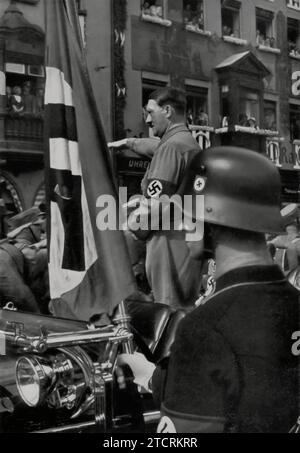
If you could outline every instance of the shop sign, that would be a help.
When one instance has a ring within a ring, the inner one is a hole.
[[[300,96],[300,71],[294,71],[292,75],[292,94],[295,96]]]
[[[118,172],[131,173],[145,173],[149,165],[149,160],[125,156],[118,156],[117,165],[118,163]]]
[[[293,144],[283,138],[278,138],[268,138],[266,142],[266,154],[269,159],[279,168],[293,170],[300,170],[300,140],[298,144]]]
[[[278,167],[282,167],[281,163],[280,162],[281,153],[280,150],[280,144],[278,140],[274,140],[270,139],[268,140],[267,141],[267,155],[270,160]]]

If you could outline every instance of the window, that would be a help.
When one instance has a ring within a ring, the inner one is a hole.
[[[11,63],[6,63],[6,84],[7,106],[7,110],[9,113],[26,114],[33,114],[40,117],[43,116],[44,108],[44,67],[35,65],[18,65]]]
[[[28,65],[28,75],[37,77],[41,77],[44,78],[45,76],[45,74],[44,67],[39,65]]]
[[[264,104],[264,114],[263,129],[265,129],[275,131],[277,130],[277,106],[276,102],[272,101],[266,101],[265,99]]]
[[[154,80],[143,78],[142,81],[142,107],[143,111],[144,129],[140,134],[140,137],[146,136],[152,136],[152,132],[148,127],[146,124],[147,113],[146,108],[149,98],[152,92],[159,88],[167,86],[167,82],[158,80]]]
[[[87,11],[85,7],[85,2],[82,0],[76,0],[77,8],[78,9],[79,23],[81,32],[82,40],[85,47],[86,44],[86,27]]]
[[[288,32],[287,30],[288,36],[288,42],[289,52],[290,56],[299,57],[300,59],[300,21],[296,20],[297,19],[288,18]]]
[[[300,10],[300,0],[287,0],[287,6],[293,9],[295,9]]]
[[[300,140],[300,105],[292,104],[290,106],[290,136],[292,141],[296,140]]]
[[[222,36],[228,36],[236,38],[240,38],[240,7],[241,5],[239,1],[233,0],[221,0],[222,6],[221,10],[222,22]]]
[[[251,91],[246,89],[242,89],[241,92],[240,102],[239,121],[239,126],[252,127],[257,127],[259,124],[259,97],[257,92]]]
[[[187,100],[187,119],[188,123],[192,125],[205,126],[209,126],[208,107],[208,89],[199,87],[194,87],[186,86]]]
[[[185,26],[190,30],[198,32],[204,31],[205,27],[204,22],[204,7],[203,0],[183,0],[183,18]]]
[[[166,10],[167,4],[166,0],[151,0],[145,1],[141,0],[141,7],[142,15],[150,16],[153,18],[159,19],[163,20],[166,16]]]
[[[222,85],[221,88],[221,116],[220,127],[227,127],[229,122],[229,115],[230,117],[229,110],[230,112],[229,103],[229,96],[230,90],[228,85]]]
[[[275,41],[273,26],[274,14],[272,11],[268,11],[260,8],[256,8],[256,43],[260,48],[260,46],[270,48],[276,48],[276,39]]]

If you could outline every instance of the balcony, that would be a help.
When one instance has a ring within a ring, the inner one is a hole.
[[[215,132],[217,134],[222,134],[230,132],[235,132],[248,134],[260,136],[271,137],[278,136],[279,132],[274,130],[262,129],[261,129],[257,127],[250,127],[244,126],[236,125],[232,127],[225,126],[221,128],[216,129]]]
[[[300,0],[287,0],[287,7],[292,9],[300,11]]]
[[[5,136],[5,140],[12,141],[19,141],[41,143],[43,140],[43,118],[28,114],[23,116],[11,115],[7,114],[4,119],[5,125],[4,130]]]
[[[44,152],[43,127],[43,118],[40,116],[29,114],[20,116],[4,113],[0,114],[0,159],[15,162],[17,161],[22,162],[22,166],[26,162],[35,163],[42,166]]]
[[[248,127],[237,125],[228,127],[226,126],[215,130],[216,135],[219,136],[219,139],[222,146],[235,146],[245,148],[256,151],[261,153],[265,153],[267,139],[271,137],[278,137],[279,134],[278,131],[274,131],[262,129],[255,127]]]

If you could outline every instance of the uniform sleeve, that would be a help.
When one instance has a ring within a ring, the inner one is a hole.
[[[141,139],[132,139],[132,143],[130,147],[134,152],[143,157],[152,158],[154,154],[155,151],[159,145],[160,141],[158,139],[152,138],[143,138]]]
[[[178,151],[173,144],[164,144],[160,148],[156,153],[153,159],[147,176],[146,187],[147,197],[154,198],[164,195],[173,195],[177,190],[182,178],[186,164],[185,163],[184,155]]]
[[[162,412],[171,419],[178,432],[218,432],[223,430],[226,423],[230,423],[228,414],[233,413],[235,405],[238,400],[239,388],[238,368],[234,354],[222,335],[214,330],[205,334],[197,331],[197,327],[191,328],[191,323],[183,321],[180,326],[173,347],[166,376],[159,370],[153,375],[153,388],[157,398],[158,392],[162,395]]]

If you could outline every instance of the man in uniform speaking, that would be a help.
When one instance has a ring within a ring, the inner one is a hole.
[[[139,154],[153,157],[142,183],[142,211],[137,209],[136,216],[143,215],[147,218],[154,203],[160,204],[159,199],[162,195],[172,196],[176,194],[182,182],[185,171],[194,155],[199,151],[199,146],[186,126],[186,96],[180,89],[165,87],[157,90],[150,95],[146,108],[147,112],[146,123],[152,128],[154,136],[159,137],[160,141],[148,139],[128,139],[110,144],[109,148],[120,149],[125,146],[129,147]],[[168,230],[163,228],[150,231],[147,239],[146,270],[148,280],[153,292],[155,302],[169,305],[176,308],[183,307],[192,307],[198,298],[200,283],[201,263],[193,259],[185,242],[185,234],[172,227]]]

